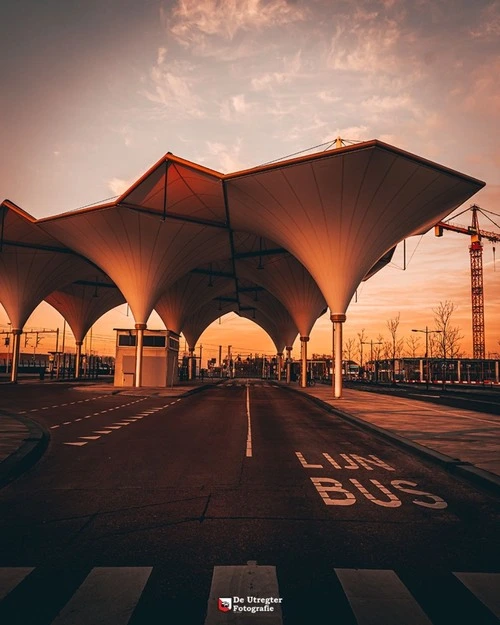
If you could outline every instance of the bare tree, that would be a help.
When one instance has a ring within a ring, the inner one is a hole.
[[[355,339],[351,338],[350,338],[345,341],[344,342],[344,356],[347,361],[351,361],[355,351],[356,343]]]
[[[460,353],[460,342],[464,337],[460,333],[460,327],[451,325],[451,317],[456,308],[454,303],[448,300],[440,303],[437,307],[433,309],[436,330],[441,332],[432,335],[432,344],[434,353],[439,357],[444,359],[449,358],[456,358]]]
[[[358,352],[360,360],[360,368],[364,367],[363,366],[363,344],[366,340],[366,336],[364,327],[361,331],[357,333],[358,339]]]
[[[395,384],[395,361],[397,356],[398,350],[401,350],[402,345],[400,341],[398,341],[397,336],[398,327],[400,322],[400,313],[398,313],[396,317],[387,321],[387,327],[391,335],[392,341],[391,347],[392,371],[392,383]]]
[[[416,337],[412,334],[409,338],[406,339],[407,351],[407,355],[411,358],[417,358],[417,354],[419,350],[421,341],[420,337]]]

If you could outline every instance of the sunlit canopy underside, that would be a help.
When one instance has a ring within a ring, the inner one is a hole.
[[[168,153],[114,202],[37,220],[6,200],[1,207],[0,298],[14,327],[22,327],[36,305],[46,297],[66,316],[72,318],[73,331],[80,336],[97,317],[123,297],[129,303],[136,323],[145,324],[155,306],[169,330],[191,332],[191,339],[221,312],[230,309],[267,326],[277,346],[299,333],[305,337],[328,304],[332,313],[344,313],[358,284],[388,262],[396,244],[405,237],[426,231],[478,191],[485,183],[375,140],[231,174],[221,174]],[[78,318],[74,304],[95,296],[91,281],[106,281],[116,293],[105,303],[81,308],[87,311]],[[81,289],[71,284],[83,280],[91,288]]]

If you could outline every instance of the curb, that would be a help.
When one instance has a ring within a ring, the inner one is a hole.
[[[25,417],[7,415],[3,415],[11,419],[19,422],[28,428],[29,432],[27,436],[19,448],[0,463],[0,488],[4,487],[13,481],[30,468],[39,460],[47,448],[50,437],[49,433],[39,424]]]
[[[380,437],[393,443],[435,463],[446,469],[450,472],[477,484],[497,495],[500,495],[500,477],[497,476],[475,466],[468,462],[446,455],[406,438],[345,412],[318,398],[288,386],[276,385],[302,396],[331,413],[369,432],[374,433]]]

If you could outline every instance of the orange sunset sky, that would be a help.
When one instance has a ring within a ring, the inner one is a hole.
[[[493,224],[480,215],[481,228],[500,233],[500,1],[462,0],[223,0],[131,1],[45,2],[8,0],[2,7],[0,126],[0,199],[8,198],[38,219],[119,195],[167,151],[225,173],[264,163],[334,139],[338,135],[350,141],[378,139],[485,181],[487,186],[456,212],[474,203],[493,213]],[[366,339],[389,338],[386,321],[401,313],[399,336],[410,337],[412,328],[434,327],[433,308],[448,299],[456,305],[452,324],[461,327],[463,352],[472,355],[468,236],[447,232],[439,239],[432,233],[407,240],[407,269],[403,271],[403,252],[400,244],[390,265],[362,286],[347,312],[345,339],[354,338],[364,327]],[[230,313],[207,329],[201,339],[204,359],[217,355],[219,343],[238,352],[274,352],[270,338],[257,326]],[[493,244],[484,241],[484,272],[486,355],[500,352],[500,260],[494,261]],[[124,305],[104,315],[94,326],[92,349],[104,354],[114,354],[113,327],[133,327],[133,318]],[[33,313],[25,329],[63,328],[62,318],[48,304],[41,304]],[[326,315],[315,323],[308,353],[331,351],[331,323]],[[47,334],[37,351],[54,350],[54,338]],[[8,329],[8,317],[0,305],[0,330]],[[464,226],[471,224],[469,212],[453,221]],[[154,312],[148,327],[159,328],[164,326]],[[68,330],[65,344],[70,351],[74,344]]]

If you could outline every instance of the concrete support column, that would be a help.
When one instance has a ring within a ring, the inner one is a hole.
[[[425,381],[424,374],[424,361],[425,360],[421,359],[419,361],[419,381],[421,382]]]
[[[300,385],[303,389],[307,387],[307,342],[309,341],[309,337],[305,337],[301,336],[300,338],[301,344],[301,376]]]
[[[287,354],[286,355],[286,382],[289,384],[291,381],[291,356],[292,346],[287,346],[286,349]]]
[[[76,341],[76,346],[75,367],[75,379],[79,378],[81,373],[80,369],[81,363],[81,356],[83,341]]]
[[[194,357],[194,353],[195,347],[191,348],[190,346],[189,350],[188,363],[188,379],[190,382],[193,378],[193,371]]]
[[[143,347],[144,331],[148,325],[144,323],[135,323],[136,335],[136,353],[135,382],[134,387],[141,387],[142,385],[143,352]]]
[[[346,314],[331,314],[331,320],[333,323],[333,355],[332,359],[333,369],[332,383],[333,391],[333,396],[339,399],[342,395],[342,354],[343,338],[342,325],[346,319]]]
[[[277,377],[278,381],[281,381],[282,370],[283,362],[283,353],[281,352],[277,354]]]
[[[461,381],[461,360],[458,360],[457,363],[457,378],[459,384]]]
[[[13,341],[12,363],[11,370],[11,374],[10,378],[11,382],[16,383],[18,376],[19,361],[20,355],[20,344],[22,329],[12,329]]]
[[[499,373],[500,373],[499,369],[500,369],[499,365],[499,361],[496,361],[495,364],[495,382],[498,384],[500,382]]]

